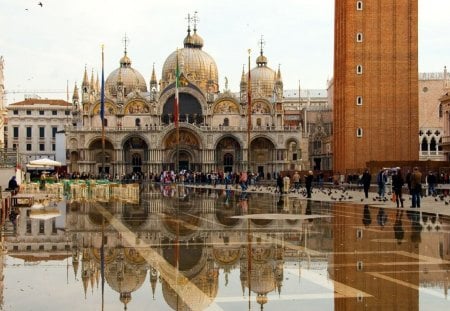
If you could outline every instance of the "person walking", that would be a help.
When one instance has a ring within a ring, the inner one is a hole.
[[[240,174],[239,182],[241,187],[242,191],[246,191],[247,189],[247,184],[248,176],[247,172],[243,171]]]
[[[430,196],[434,196],[436,191],[435,188],[435,187],[437,180],[436,176],[434,175],[432,171],[430,171],[427,177],[428,189],[428,195]]]
[[[387,181],[386,171],[383,169],[381,169],[378,174],[377,177],[378,190],[379,198],[384,198],[385,194],[385,185]]]
[[[297,189],[297,192],[300,187],[300,174],[296,171],[293,176],[294,177],[292,177],[295,189],[296,191]]]
[[[400,205],[402,209],[404,207],[402,195],[402,188],[404,184],[404,180],[402,176],[401,169],[398,169],[392,177],[392,184],[394,192],[396,199],[396,204],[398,209]]]
[[[365,196],[366,200],[368,198],[368,194],[371,182],[371,175],[369,169],[366,169],[363,174],[361,180],[361,182],[363,186]]]
[[[280,193],[280,195],[283,191],[283,177],[281,173],[279,173],[276,179],[276,191]]]
[[[411,175],[411,184],[412,204],[412,208],[420,208],[420,201],[422,189],[421,178],[422,180],[422,174],[418,169],[418,167],[414,167],[413,171]]]

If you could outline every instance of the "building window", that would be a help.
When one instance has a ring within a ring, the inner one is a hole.
[[[13,144],[12,147],[13,150],[16,150],[17,148],[17,144]]]
[[[57,115],[57,111],[56,110],[52,110],[52,115]]]
[[[45,111],[44,110],[40,110],[39,113],[39,115],[44,115],[45,113]]]
[[[26,115],[31,115],[32,113],[32,111],[30,110],[26,110]]]
[[[18,113],[19,115],[18,110],[13,110],[13,115],[18,115]]]
[[[57,131],[57,127],[52,127],[52,139],[55,139]]]
[[[26,144],[26,149],[27,151],[31,151],[32,149],[32,145],[30,144]]]
[[[103,120],[103,124],[105,128],[106,127],[108,126],[108,121],[105,117]]]
[[[43,126],[39,127],[39,138],[43,139],[44,137],[45,139],[45,127],[41,127]]]
[[[65,110],[65,115],[68,116],[70,115],[70,110]]]
[[[45,144],[41,143],[40,145],[39,143],[39,150],[41,151],[45,151]]]
[[[362,74],[363,70],[362,65],[357,65],[356,69],[356,73],[360,75]]]
[[[229,119],[228,118],[224,118],[223,125],[225,126],[229,126]]]
[[[439,118],[442,118],[443,116],[443,107],[442,103],[440,103],[439,108]]]
[[[357,1],[356,7],[358,11],[359,9],[359,11],[363,10],[363,1]]]
[[[39,234],[44,234],[45,232],[45,224],[44,220],[39,220]]]
[[[55,151],[56,149],[56,144],[53,143],[52,146],[52,151]]]
[[[362,96],[357,96],[356,100],[356,104],[360,106],[363,104],[363,100]]]
[[[13,137],[14,139],[18,139],[19,135],[19,127],[13,127]]]
[[[362,42],[363,40],[363,34],[361,33],[357,33],[356,37],[356,41],[358,42]]]
[[[135,121],[135,126],[140,127],[141,125],[141,120],[138,118],[136,118]]]
[[[361,128],[357,128],[356,132],[356,136],[358,137],[362,137],[363,135],[363,129]]]
[[[26,137],[27,139],[31,139],[32,137],[32,127],[26,127]]]

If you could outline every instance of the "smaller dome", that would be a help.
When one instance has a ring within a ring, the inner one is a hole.
[[[184,40],[183,43],[185,48],[186,47],[192,47],[194,43],[193,44],[193,39],[190,33],[190,30],[188,30],[188,34]]]
[[[194,31],[194,35],[193,33],[192,38],[193,46],[195,47],[202,48],[204,44],[204,42],[202,38],[197,34],[195,30]]]
[[[256,60],[256,62],[259,66],[266,65],[267,63],[267,57],[265,56],[261,53],[262,54],[258,56]]]
[[[120,59],[120,63],[121,67],[131,67],[131,59],[127,56],[126,52],[123,57]]]

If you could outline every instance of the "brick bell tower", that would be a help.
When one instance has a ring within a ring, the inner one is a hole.
[[[418,0],[335,0],[334,80],[334,138],[333,161],[334,171],[343,173],[365,168],[367,161],[409,161],[418,160],[419,154],[418,127]]]

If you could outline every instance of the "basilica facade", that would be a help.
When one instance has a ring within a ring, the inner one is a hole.
[[[247,170],[265,177],[281,171],[309,169],[308,144],[301,122],[293,125],[286,121],[283,105],[283,83],[280,69],[275,70],[270,68],[262,47],[255,66],[248,71],[243,68],[239,93],[231,93],[225,77],[225,90],[219,91],[218,67],[213,58],[203,50],[203,41],[194,25],[193,31],[188,27],[183,47],[170,54],[164,62],[159,82],[154,69],[148,86],[142,75],[133,66],[126,47],[118,68],[110,73],[105,82],[105,92],[104,145],[102,141],[102,121],[99,113],[101,108],[100,83],[89,78],[86,69],[80,91],[76,85],[73,95],[73,124],[65,128],[69,172],[89,172],[95,174],[103,171],[114,176],[135,172],[146,174],[158,173],[164,170],[182,169],[207,172],[213,171],[236,172]],[[180,70],[179,97],[179,121],[177,130],[174,119],[175,84],[177,63]],[[247,103],[251,91],[251,106]]]

